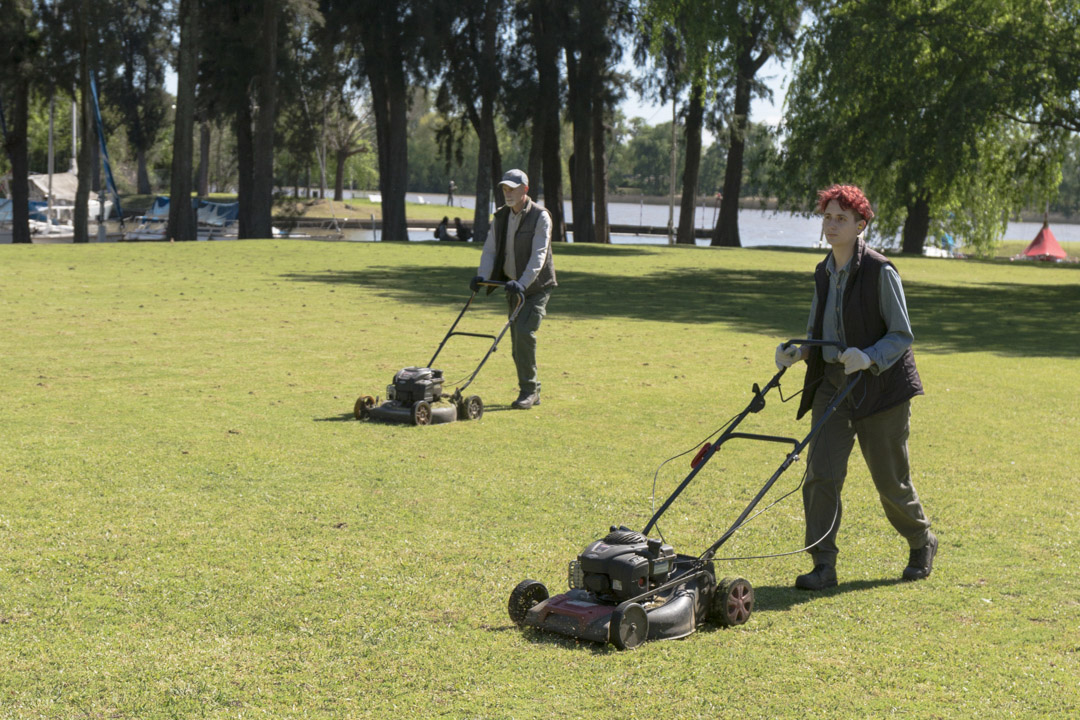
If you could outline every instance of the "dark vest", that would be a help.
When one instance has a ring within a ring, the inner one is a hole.
[[[889,331],[880,309],[879,296],[879,279],[882,268],[887,265],[895,268],[887,258],[870,248],[860,238],[856,245],[842,299],[842,317],[844,336],[849,347],[864,349],[881,339]],[[863,373],[863,382],[856,387],[849,399],[857,405],[852,414],[853,419],[861,419],[890,408],[924,392],[915,364],[913,352],[910,346],[898,361],[877,376],[867,371]],[[802,397],[797,417],[801,418],[813,405],[814,392],[824,375],[825,363],[821,347],[812,347],[808,357]],[[814,270],[817,302],[812,338],[822,339],[824,313],[829,286],[826,257]]]
[[[536,204],[527,196],[521,212],[522,216],[513,240],[516,277],[508,279],[503,268],[506,257],[507,230],[511,207],[504,205],[494,213],[494,237],[496,245],[496,255],[491,280],[504,282],[512,279],[516,280],[522,276],[532,255],[532,243],[537,223],[542,213],[549,213],[546,209]],[[533,295],[547,288],[557,285],[553,262],[552,246],[549,238],[545,262],[534,281],[525,291],[525,295]],[[495,288],[489,287],[489,295]]]

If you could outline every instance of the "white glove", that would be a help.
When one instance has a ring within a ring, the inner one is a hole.
[[[859,371],[866,370],[871,366],[872,362],[869,356],[862,351],[854,347],[850,347],[842,352],[839,356],[839,360],[844,363],[844,372],[849,375]]]
[[[777,346],[775,353],[775,363],[778,370],[781,370],[791,366],[801,359],[801,349],[795,345],[786,345],[782,343]]]

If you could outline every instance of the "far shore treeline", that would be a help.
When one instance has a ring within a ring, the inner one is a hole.
[[[0,15],[0,114],[5,152],[0,157],[0,192],[12,200],[11,239],[29,243],[27,176],[49,171],[61,172],[80,167],[74,226],[77,241],[87,241],[87,199],[104,176],[92,85],[97,87],[105,145],[121,195],[236,193],[240,203],[239,236],[269,237],[275,191],[313,186],[340,200],[345,187],[380,192],[385,239],[405,239],[405,191],[446,194],[449,184],[477,199],[473,224],[482,236],[503,170],[522,167],[554,213],[556,240],[572,221],[577,242],[608,242],[607,202],[618,195],[676,195],[687,210],[702,196],[718,198],[713,245],[740,246],[737,207],[742,196],[774,197],[782,208],[808,208],[817,190],[834,182],[858,183],[875,202],[877,231],[900,235],[902,252],[920,253],[927,238],[945,228],[979,253],[999,242],[1010,212],[1048,210],[1069,218],[1080,209],[1080,0],[737,0],[699,4],[676,0],[266,0],[141,0],[11,0]],[[772,59],[792,69],[780,126],[764,125],[750,114],[751,100],[769,93],[760,71]],[[618,107],[631,89],[678,113],[654,124],[621,115]],[[168,236],[194,239],[194,219],[184,203],[171,204]],[[693,243],[692,212],[683,211],[677,241]],[[169,74],[176,73],[176,95],[165,90]]]

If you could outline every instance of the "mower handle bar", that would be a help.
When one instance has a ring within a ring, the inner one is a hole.
[[[754,396],[747,405],[726,428],[716,442],[711,444],[691,471],[654,514],[645,527],[643,534],[647,535],[657,522],[724,442],[738,438],[763,440],[773,442],[791,443],[794,447],[782,465],[729,530],[707,553],[710,557],[715,551],[736,529],[782,473],[798,458],[801,451],[819,431],[822,422],[817,423],[802,442],[795,439],[735,432],[735,428],[750,414],[758,412],[764,408],[766,394],[775,387],[779,387],[780,380],[788,368],[781,368],[762,389],[754,384]],[[844,344],[837,341],[793,338],[782,345],[832,346],[842,350],[847,348]],[[850,392],[859,379],[858,374],[826,410],[821,420],[827,419],[839,404]]]
[[[472,382],[491,354],[495,352],[499,343],[511,324],[518,316],[524,304],[524,294],[515,294],[517,302],[506,323],[497,335],[462,332],[455,332],[456,327],[476,297],[477,291],[472,291],[464,306],[447,333],[444,337],[426,367],[432,367],[449,338],[456,335],[492,339],[493,343],[475,369],[464,383],[456,388],[455,393],[459,394]],[[494,287],[505,287],[508,283],[500,281],[483,280],[476,284]]]

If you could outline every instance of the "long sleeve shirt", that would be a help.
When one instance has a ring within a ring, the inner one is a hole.
[[[906,306],[906,302],[899,274],[890,266],[884,266],[879,277],[879,300],[880,310],[887,327],[887,333],[870,348],[859,348],[870,357],[872,364],[869,370],[874,374],[879,374],[895,363],[912,344],[914,339]],[[822,339],[837,341],[846,344],[843,327],[843,293],[848,280],[850,261],[840,270],[836,269],[833,257],[830,255],[826,263],[829,285],[823,319]],[[816,316],[818,299],[815,291],[811,304],[806,337],[812,338],[814,322]],[[827,346],[822,350],[825,362],[838,362],[839,351],[835,347]]]
[[[508,218],[507,237],[503,270],[506,277],[517,280],[523,287],[528,288],[536,278],[545,263],[550,245],[552,226],[549,213],[541,212],[536,224],[531,246],[530,257],[521,276],[517,278],[517,267],[514,238],[523,214],[511,211]],[[477,275],[487,279],[491,278],[497,253],[496,249],[495,226],[494,221],[489,228],[483,249]]]

